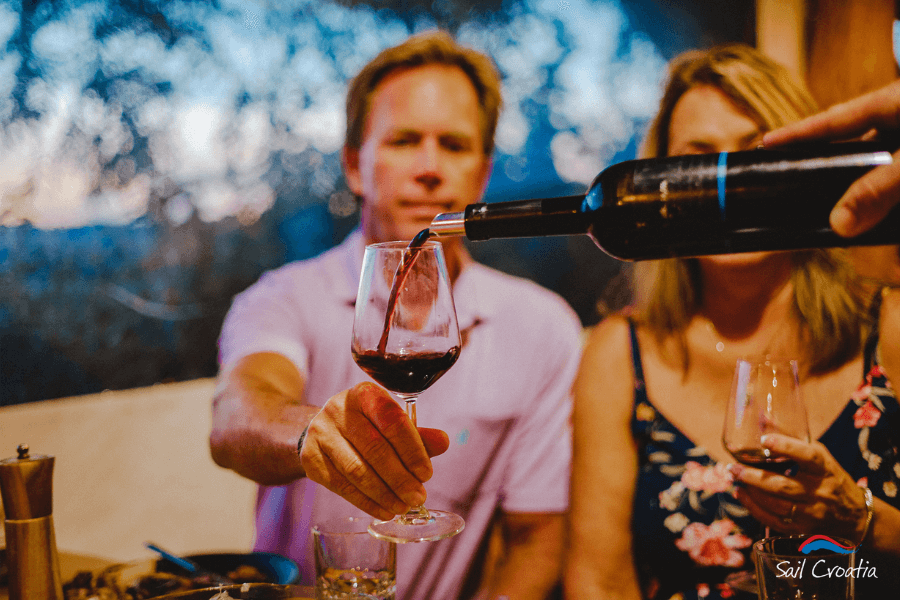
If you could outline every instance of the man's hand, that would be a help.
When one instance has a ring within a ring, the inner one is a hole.
[[[414,427],[401,406],[383,389],[373,383],[361,383],[332,397],[310,423],[301,453],[301,461],[307,477],[341,496],[360,509],[377,518],[385,520],[425,502],[426,492],[422,484],[433,476],[430,457],[441,454],[449,448],[448,435],[441,430]]]
[[[764,147],[774,147],[792,143],[827,140],[844,140],[861,137],[868,139],[888,135],[896,138],[900,128],[900,80],[880,89],[847,102],[835,105],[823,112],[768,133],[763,138]],[[851,237],[867,231],[884,218],[900,200],[900,151],[894,153],[894,162],[874,169],[855,182],[842,197],[831,212],[830,223],[835,232],[846,237]]]

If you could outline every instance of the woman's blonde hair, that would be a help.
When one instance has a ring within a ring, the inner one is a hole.
[[[686,52],[672,60],[659,112],[650,127],[641,152],[642,157],[665,156],[668,152],[671,117],[676,104],[687,91],[699,85],[710,85],[721,91],[765,132],[814,113],[818,109],[809,92],[787,69],[751,47],[741,44],[730,44],[703,51]],[[827,372],[845,363],[858,353],[865,335],[865,296],[843,250],[815,249],[794,252],[792,279],[794,290],[793,312],[803,327],[805,358],[811,373]],[[634,267],[635,289],[635,317],[661,340],[672,335],[681,342],[683,368],[688,369],[688,357],[683,332],[700,307],[703,283],[697,259],[668,259],[637,263]]]

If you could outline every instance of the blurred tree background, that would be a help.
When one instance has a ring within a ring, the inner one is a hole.
[[[442,26],[495,59],[504,77],[504,109],[487,201],[580,193],[605,165],[632,158],[657,101],[665,62],[682,50],[727,41],[753,42],[754,2],[631,0],[528,0],[517,2],[452,0],[286,1],[84,1],[20,2],[0,0],[0,406],[215,375],[218,329],[234,295],[255,281],[264,270],[314,255],[341,241],[358,223],[357,210],[340,174],[339,150],[343,135],[343,99],[347,80],[378,51],[418,31]],[[624,265],[606,256],[586,237],[483,242],[469,245],[478,260],[559,291],[588,325],[629,300]]]

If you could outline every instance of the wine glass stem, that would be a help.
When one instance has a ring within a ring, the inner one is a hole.
[[[424,505],[411,507],[407,513],[399,517],[400,521],[409,524],[415,524],[427,522],[431,517]],[[417,395],[397,394],[404,400],[407,414],[413,426],[417,427],[416,404]]]

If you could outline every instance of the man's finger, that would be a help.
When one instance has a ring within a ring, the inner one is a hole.
[[[830,223],[835,232],[848,238],[866,232],[883,219],[900,200],[900,151],[894,154],[894,163],[877,167],[852,184],[833,209],[830,216]]]
[[[881,130],[892,130],[900,128],[900,80],[880,89],[843,103],[834,105],[825,111],[767,133],[763,137],[763,146],[777,146],[804,141],[833,140],[853,138],[864,134],[874,128]]]
[[[390,444],[404,466],[420,483],[429,480],[433,473],[431,461],[417,430],[401,408],[390,396],[387,392],[375,384],[364,383],[351,388],[347,402],[355,404],[368,420],[372,422]]]
[[[434,457],[444,453],[449,449],[449,436],[443,430],[437,429],[419,427],[418,430],[429,457]]]
[[[330,476],[329,483],[324,487],[339,495],[361,510],[374,517],[381,520],[389,520],[397,514],[401,514],[408,510],[408,506],[391,494],[390,490],[386,488],[386,494],[380,504],[354,486],[350,481],[343,477],[336,467],[326,456],[323,464]],[[385,501],[386,497],[391,500]]]
[[[305,446],[303,460],[308,476],[324,487],[346,499],[355,506],[375,517],[383,520],[390,519],[393,515],[403,513],[409,507],[401,500],[377,477],[354,481],[346,476],[346,465],[340,465],[346,459],[340,459],[336,462],[320,445],[316,444],[309,452]],[[354,452],[348,443],[343,450],[343,454]]]
[[[365,425],[358,425],[342,432],[343,436],[354,446],[354,452],[341,456],[348,461],[338,465],[348,478],[367,493],[383,482],[395,495],[408,505],[415,506],[424,503],[426,492],[421,482],[408,469],[395,451],[396,443],[392,444],[389,438],[394,435],[391,430],[381,431],[372,426],[368,421],[364,421]]]

